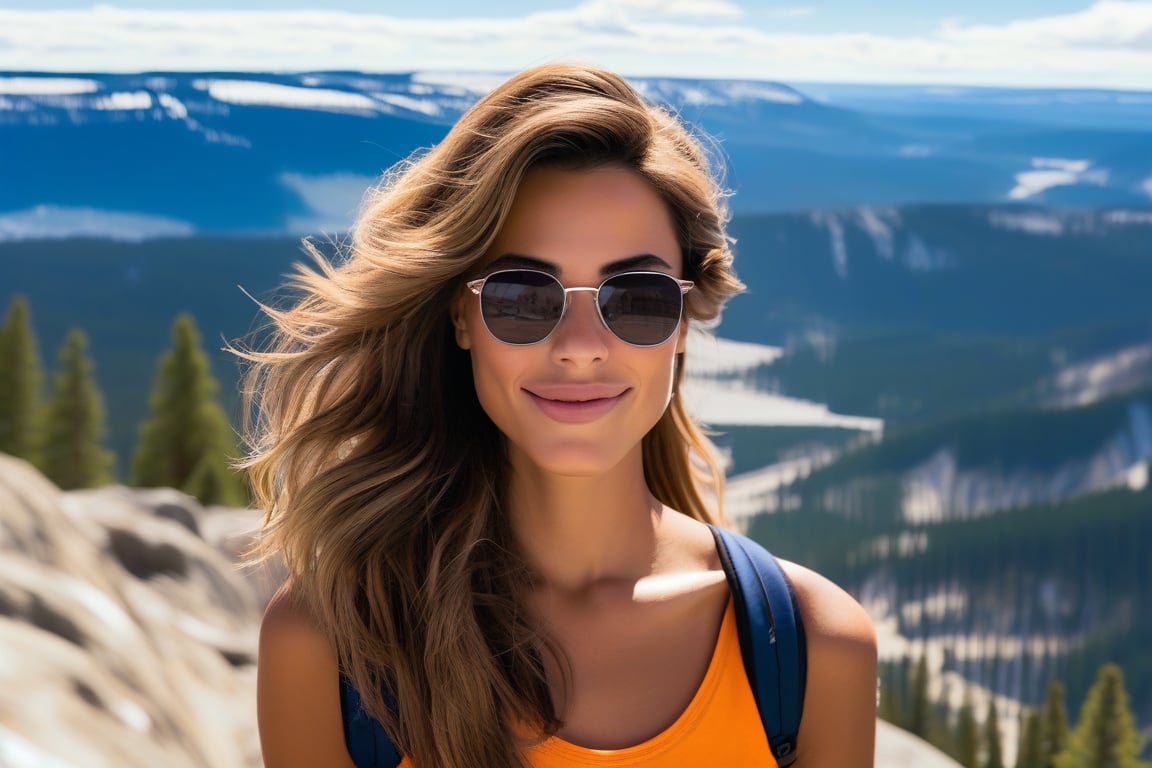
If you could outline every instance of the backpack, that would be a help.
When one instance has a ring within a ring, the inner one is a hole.
[[[735,604],[739,640],[746,672],[770,746],[780,768],[791,765],[796,759],[797,738],[802,712],[807,668],[805,635],[794,592],[775,558],[765,549],[747,537],[710,525]],[[347,679],[341,675],[340,694],[345,741],[350,755],[358,768],[397,768],[402,757],[379,722],[363,711],[359,694]],[[388,704],[395,700],[386,696]]]

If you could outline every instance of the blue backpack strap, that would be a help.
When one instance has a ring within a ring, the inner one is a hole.
[[[806,681],[806,645],[803,626],[792,589],[776,558],[751,539],[711,525],[735,603],[737,623],[744,664],[769,744],[780,768],[791,765],[795,760]]]
[[[346,677],[340,675],[340,701],[345,741],[349,754],[357,768],[398,768],[402,757],[378,720],[370,716],[363,708],[360,694]],[[390,706],[394,706],[394,700],[386,696],[386,702]]]

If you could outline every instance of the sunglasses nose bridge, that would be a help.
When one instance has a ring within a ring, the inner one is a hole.
[[[572,293],[591,293],[593,312],[598,321],[603,327],[608,328],[599,305],[599,287],[591,287],[579,286],[577,287],[568,287],[564,288],[564,305],[561,317],[557,322],[557,326],[568,317],[573,302]]]

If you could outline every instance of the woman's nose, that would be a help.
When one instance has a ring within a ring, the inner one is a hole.
[[[607,355],[610,341],[607,337],[611,332],[605,327],[596,304],[596,295],[590,291],[574,291],[567,294],[565,310],[558,326],[550,339],[554,359],[558,362],[580,366],[590,365],[603,361]]]

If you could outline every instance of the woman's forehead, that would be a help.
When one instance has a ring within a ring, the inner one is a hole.
[[[623,266],[635,269],[681,270],[681,251],[666,203],[647,181],[633,171],[614,166],[581,171],[539,168],[529,172],[518,190],[509,214],[488,251],[485,261],[488,265],[499,259],[511,262],[521,260],[515,266],[562,272],[566,270],[620,271],[620,262],[631,260],[633,264]],[[524,264],[534,259],[537,264]]]

